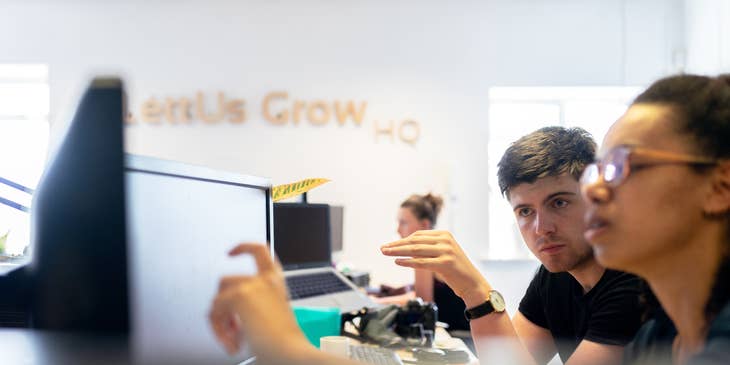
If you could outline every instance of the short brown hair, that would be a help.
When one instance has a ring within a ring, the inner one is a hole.
[[[502,195],[507,196],[509,189],[523,183],[534,183],[537,179],[550,176],[557,176],[568,172],[578,181],[586,166],[594,161],[596,144],[591,135],[581,127],[567,128],[556,126],[542,128],[524,136],[513,142],[505,152],[498,164],[498,182]]]

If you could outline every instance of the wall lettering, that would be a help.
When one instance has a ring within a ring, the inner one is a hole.
[[[268,94],[263,98],[262,105],[262,112],[264,119],[273,124],[278,125],[286,124],[290,122],[297,125],[305,118],[313,125],[326,125],[334,118],[339,125],[345,125],[349,119],[358,126],[362,123],[367,106],[367,102],[364,101],[357,103],[351,100],[345,101],[333,101],[317,100],[307,101],[296,99],[290,102],[288,92],[276,91]]]
[[[222,91],[212,95],[197,91],[194,97],[170,97],[160,98],[152,97],[143,101],[138,109],[139,121],[132,111],[125,120],[127,125],[142,123],[157,125],[170,124],[188,124],[198,121],[206,124],[213,125],[225,122],[236,124],[242,124],[247,121],[246,100],[227,97]],[[351,123],[359,128],[364,122],[368,105],[366,101],[344,100],[328,100],[322,99],[306,100],[295,98],[291,99],[287,91],[273,91],[264,95],[261,101],[261,118],[270,124],[278,126],[309,124],[313,126],[324,127],[331,124],[341,126]],[[392,121],[385,123],[373,121],[376,142],[381,138],[387,138],[392,142],[398,141],[414,146],[420,137],[420,126],[418,122],[408,119],[396,123]]]
[[[416,121],[408,119],[409,120],[404,120],[399,123],[396,130],[395,125],[392,120],[387,123],[380,124],[378,121],[374,121],[375,135],[375,140],[379,141],[380,137],[385,136],[389,137],[390,141],[394,142],[396,136],[404,143],[414,146],[420,137],[420,126]]]

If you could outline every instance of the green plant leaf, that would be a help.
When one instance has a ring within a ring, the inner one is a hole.
[[[4,253],[5,249],[5,244],[10,231],[8,231],[2,236],[0,236],[0,253]]]

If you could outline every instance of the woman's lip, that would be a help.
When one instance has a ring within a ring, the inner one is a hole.
[[[586,213],[584,219],[585,227],[584,238],[589,242],[594,242],[600,236],[606,232],[610,224],[610,222],[602,216],[597,209],[589,209]]]
[[[588,227],[584,233],[584,238],[590,242],[595,242],[597,238],[606,232],[609,224],[601,223],[603,224],[593,224]]]

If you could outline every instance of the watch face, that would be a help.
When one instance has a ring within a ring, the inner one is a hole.
[[[489,299],[492,304],[493,307],[496,312],[503,312],[505,309],[505,302],[502,296],[499,292],[495,291],[491,291],[490,293],[490,297]]]

